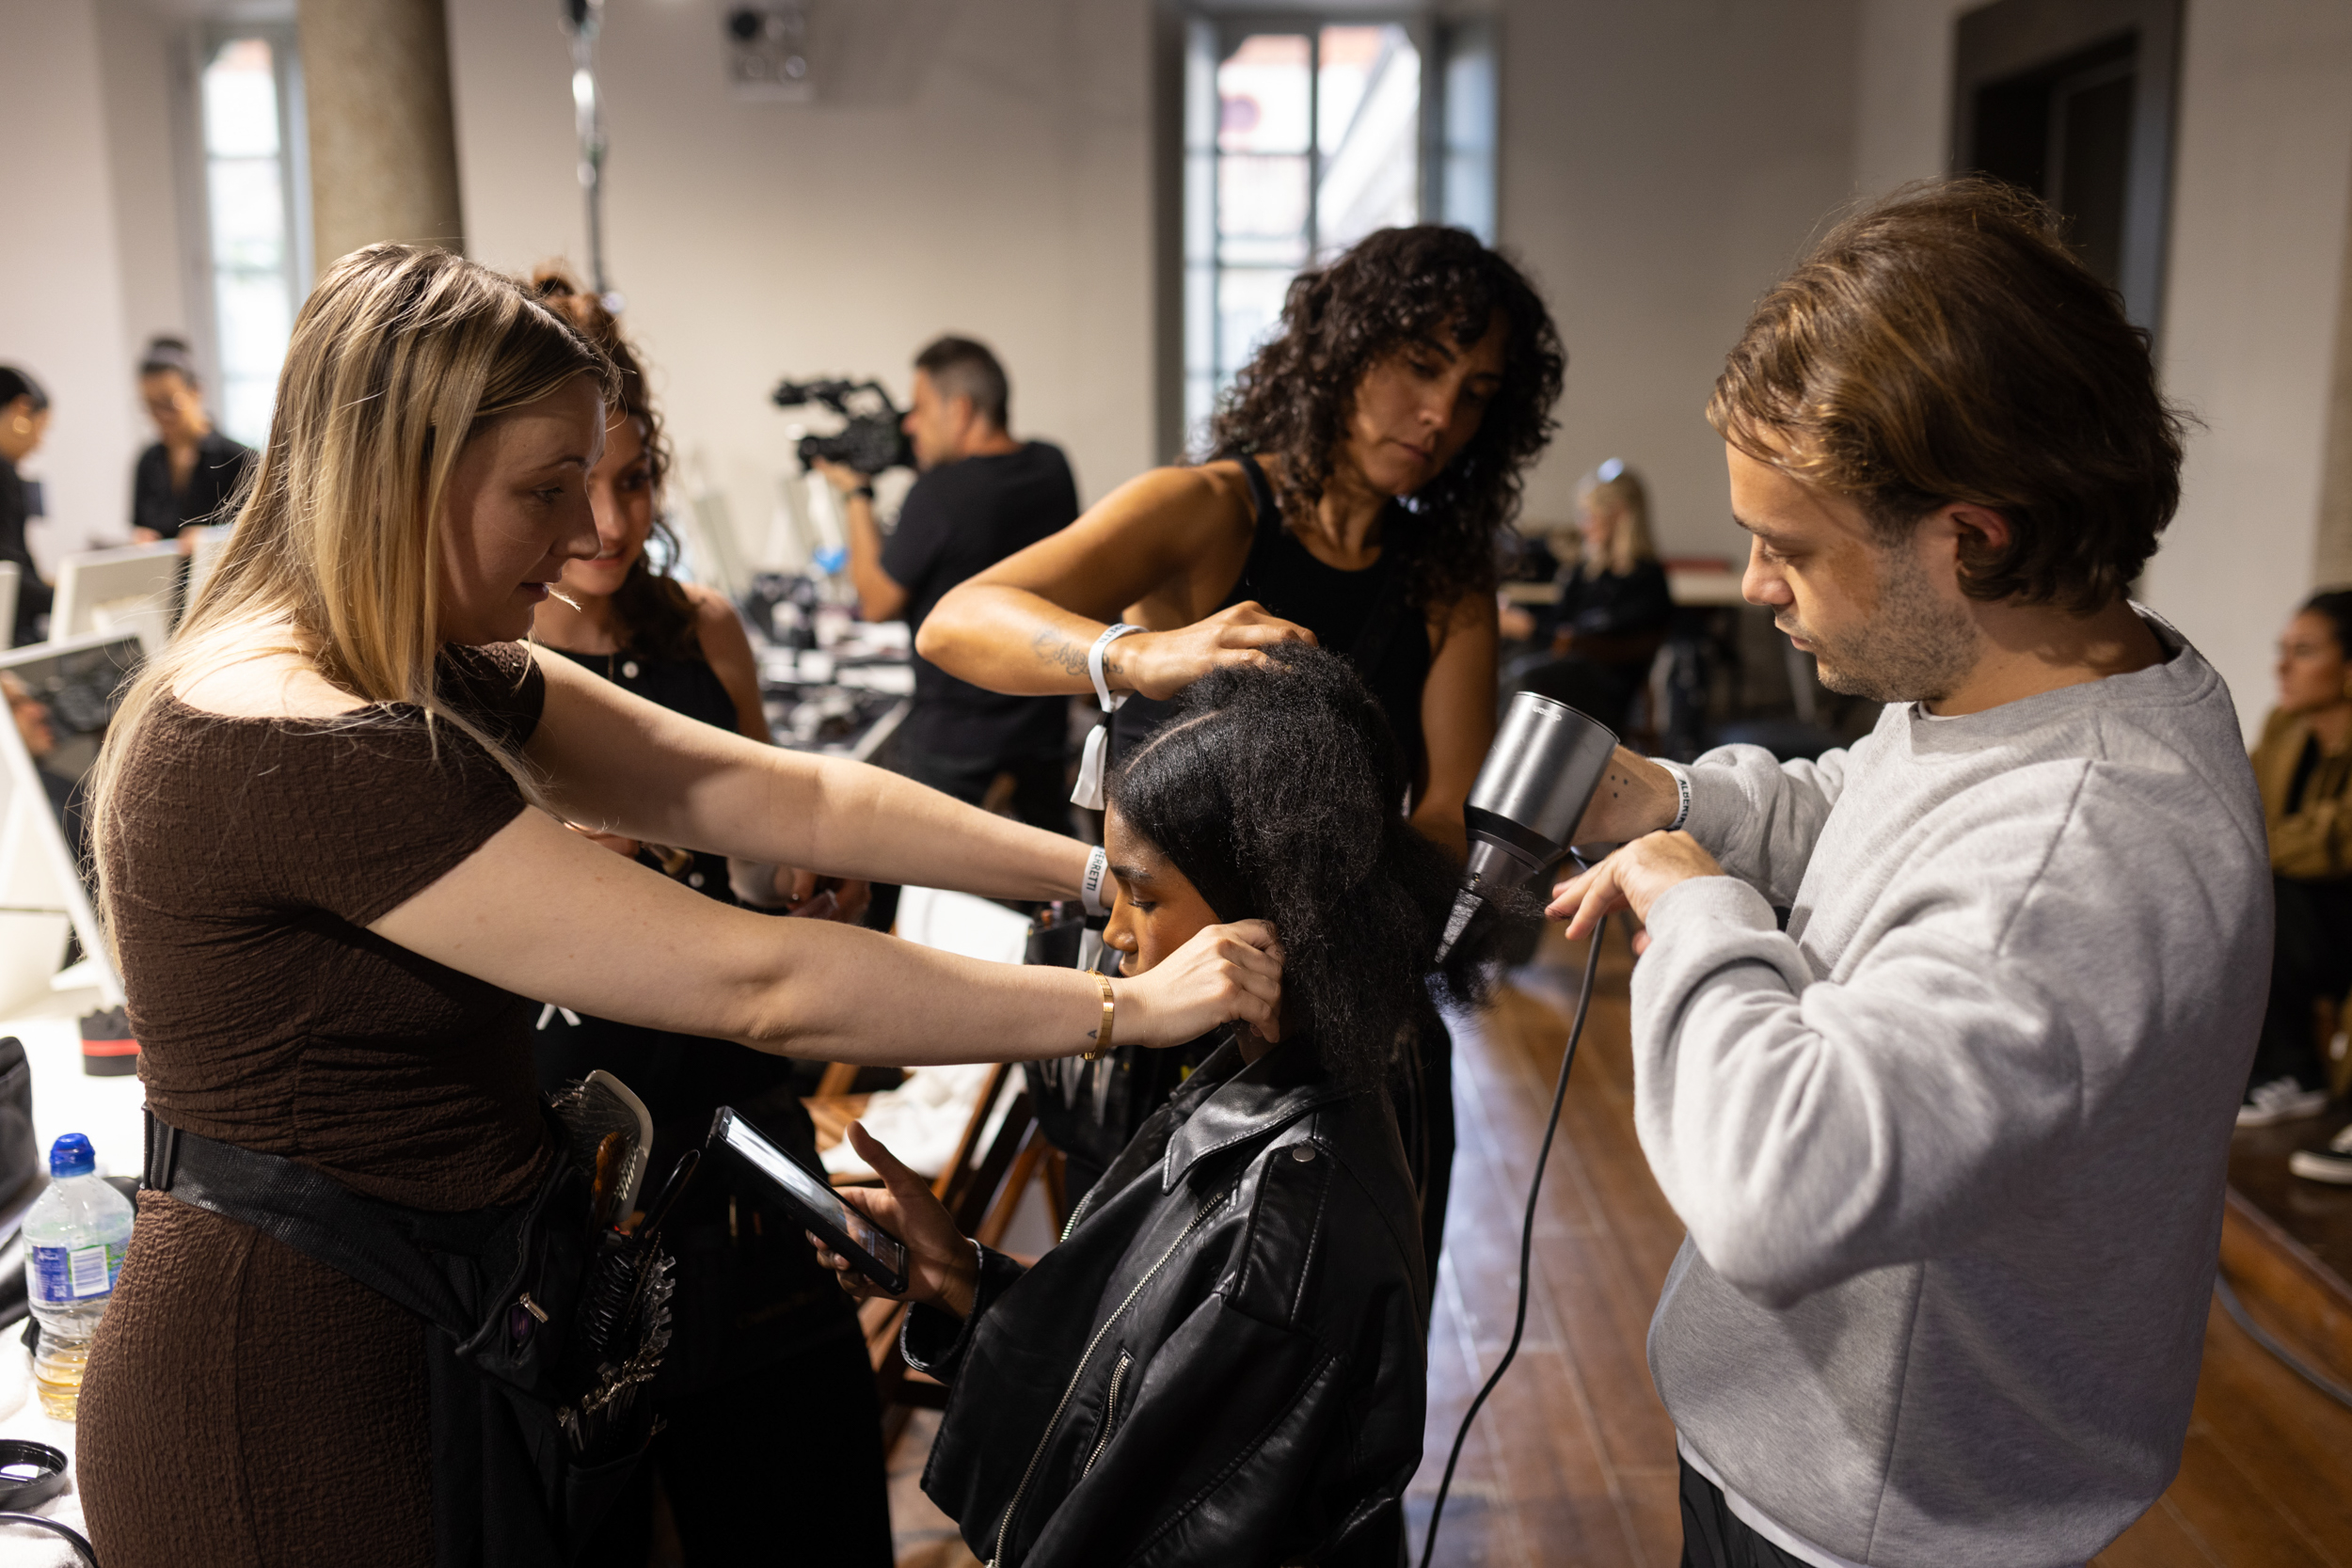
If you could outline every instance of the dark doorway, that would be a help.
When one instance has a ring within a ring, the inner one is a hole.
[[[2122,294],[2130,318],[2153,331],[2160,312],[2178,15],[2177,0],[2001,0],[1961,17],[1956,54],[1954,168],[1993,175],[2040,195],[2066,216],[2068,239],[2090,269]]]

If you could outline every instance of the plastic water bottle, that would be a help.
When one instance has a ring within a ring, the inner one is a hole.
[[[93,1148],[83,1133],[68,1133],[56,1140],[49,1158],[53,1181],[34,1204],[24,1222],[28,1297],[40,1329],[33,1371],[43,1407],[53,1418],[73,1421],[89,1344],[107,1305],[134,1227],[135,1211],[131,1202],[96,1174]]]

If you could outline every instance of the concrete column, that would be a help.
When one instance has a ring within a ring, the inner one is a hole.
[[[462,252],[464,245],[443,0],[297,0],[310,152],[314,257],[321,272],[344,254],[370,244],[389,241],[434,244]]]
[[[2326,414],[2323,464],[2313,563],[2315,585],[2324,588],[2352,584],[2352,205],[2348,208],[2336,319],[2330,394]]]

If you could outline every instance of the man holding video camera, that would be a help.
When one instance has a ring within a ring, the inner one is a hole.
[[[1018,440],[1009,434],[1009,383],[1000,363],[986,345],[947,335],[928,345],[915,359],[912,404],[902,422],[920,472],[886,541],[876,523],[870,477],[838,462],[816,465],[844,499],[850,526],[850,571],[866,621],[905,620],[914,634],[941,597],[960,582],[1073,521],[1078,513],[1074,483],[1063,453],[1049,442]],[[894,741],[897,771],[960,800],[1007,810],[1025,822],[1057,832],[1068,832],[1068,699],[1005,696],[953,677],[916,655],[914,708]]]
[[[2227,687],[2193,646],[2126,596],[2178,503],[2182,420],[2159,394],[2145,336],[2064,245],[2049,211],[2010,188],[1966,181],[1913,187],[1845,222],[1760,305],[1718,382],[1708,416],[1726,442],[1733,515],[1754,538],[1742,591],[1817,660],[1825,685],[1888,704],[1868,737],[1808,763],[1733,745],[1675,769],[1622,752],[1579,838],[1630,843],[1557,892],[1572,938],[1629,906],[1648,929],[1631,987],[1636,1127],[1653,1172],[1690,1232],[1651,1323],[1648,1359],[1680,1441],[1686,1565],[2058,1568],[2089,1560],[2157,1500],[2180,1465],[2216,1269],[2230,1136],[2266,991],[2271,919],[2262,814]]]

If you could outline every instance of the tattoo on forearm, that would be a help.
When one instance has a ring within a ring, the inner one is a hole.
[[[1056,629],[1048,627],[1036,634],[1031,644],[1033,654],[1041,660],[1057,665],[1066,673],[1077,676],[1088,676],[1088,651],[1078,648]]]

